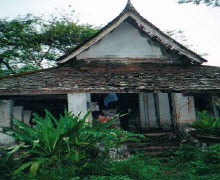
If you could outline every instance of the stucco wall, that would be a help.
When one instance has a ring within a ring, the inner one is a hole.
[[[99,42],[95,44],[85,51],[81,53],[77,56],[77,59],[98,58],[116,58],[114,57],[123,58],[128,58],[126,57],[133,58],[163,58],[164,56],[159,46],[149,40],[149,38],[142,36],[138,30],[133,26],[127,22],[123,22],[113,31],[107,35]]]

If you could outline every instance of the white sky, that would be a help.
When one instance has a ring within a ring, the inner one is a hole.
[[[133,4],[140,14],[163,31],[178,29],[183,30],[185,35],[188,40],[187,44],[192,45],[191,49],[198,53],[208,53],[209,55],[205,57],[210,65],[220,66],[220,7],[216,8],[210,7],[203,5],[198,6],[190,4],[179,5],[176,0],[132,0]],[[11,18],[29,13],[36,15],[49,14],[58,12],[56,9],[62,8],[67,11],[69,10],[68,6],[71,5],[79,17],[81,23],[88,23],[96,26],[105,25],[119,14],[123,9],[127,0],[0,0],[0,18],[9,17]]]

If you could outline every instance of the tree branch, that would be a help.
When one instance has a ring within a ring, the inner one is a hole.
[[[13,73],[17,73],[10,67],[9,63],[4,61],[3,58],[0,57],[0,64],[4,64],[7,68],[9,70]]]

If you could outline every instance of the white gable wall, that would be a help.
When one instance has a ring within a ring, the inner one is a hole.
[[[98,42],[86,50],[80,53],[76,58],[78,59],[99,58],[165,58],[161,50],[161,48],[154,43],[150,43],[148,38],[141,35],[139,31],[133,26],[127,22],[122,22],[115,30],[108,34],[104,37]]]

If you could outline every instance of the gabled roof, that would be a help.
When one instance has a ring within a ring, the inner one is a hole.
[[[136,10],[129,0],[125,8],[120,14],[120,15],[103,28],[97,33],[89,39],[77,47],[75,48],[69,53],[59,58],[59,63],[64,63],[74,58],[82,52],[86,50],[93,45],[99,41],[105,36],[111,32],[116,28],[124,21],[129,18],[133,21],[135,22],[135,27],[143,33],[144,33],[148,36],[157,41],[164,47],[180,55],[185,57],[191,61],[193,63],[197,63],[202,64],[203,62],[207,62],[207,60],[206,60],[199,55],[185,47],[161,31],[155,26],[147,20],[142,17]]]

